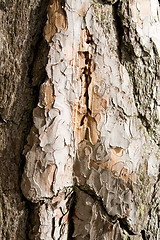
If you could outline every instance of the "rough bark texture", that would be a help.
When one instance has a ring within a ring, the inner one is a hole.
[[[7,0],[0,2],[1,31],[0,36],[0,52],[1,56],[0,121],[1,142],[0,147],[0,239],[77,240],[118,240],[122,239],[141,240],[160,240],[160,175],[159,168],[160,148],[160,10],[158,0],[110,0],[106,1],[90,0],[44,0],[28,1]]]

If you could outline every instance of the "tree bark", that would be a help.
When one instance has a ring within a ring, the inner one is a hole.
[[[0,37],[1,66],[0,111],[0,167],[1,171],[0,180],[0,239],[73,240],[71,239],[118,240],[123,239],[140,240],[151,239],[156,240],[160,239],[160,174],[159,170],[160,146],[160,11],[158,0],[108,0],[104,1],[92,0],[45,0],[28,1],[7,0],[0,3],[1,32]]]

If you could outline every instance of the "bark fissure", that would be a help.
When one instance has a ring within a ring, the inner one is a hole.
[[[72,240],[73,239],[72,236],[74,232],[74,228],[73,215],[75,211],[76,198],[75,193],[76,192],[73,192],[73,196],[72,201],[70,206],[70,210],[68,218],[69,220],[68,226],[69,224],[68,229],[69,229],[68,232],[68,239]]]
[[[122,21],[118,13],[118,11],[119,1],[117,1],[113,6],[113,15],[115,20],[114,22],[117,33],[118,47],[117,45],[118,56],[121,63],[122,57],[122,43],[123,45],[122,41],[123,43],[122,39],[124,34],[123,24],[122,26]]]
[[[144,240],[148,240],[146,238],[145,230],[141,230],[142,239]]]
[[[120,223],[120,227],[126,231],[130,236],[135,235],[137,234],[134,232],[129,224],[129,223],[126,217],[121,217],[121,218],[118,216],[113,216],[108,213],[105,206],[104,206],[102,198],[98,197],[94,191],[90,189],[86,189],[86,186],[84,189],[84,187],[79,185],[75,185],[75,189],[77,188],[81,191],[82,191],[93,198],[98,204],[100,207],[105,216],[108,221],[114,224],[118,222],[117,221]]]

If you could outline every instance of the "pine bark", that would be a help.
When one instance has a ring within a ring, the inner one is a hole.
[[[108,0],[104,1],[92,0],[42,0],[28,1],[7,0],[0,2],[0,17],[1,21],[0,46],[1,63],[0,74],[1,78],[0,91],[0,172],[0,239],[74,240],[118,240],[122,239],[141,240],[149,239],[156,240],[160,239],[160,174],[159,170],[160,146],[160,17],[160,9],[158,0]]]

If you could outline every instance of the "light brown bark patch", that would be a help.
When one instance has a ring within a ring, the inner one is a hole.
[[[46,25],[44,29],[44,37],[47,42],[50,42],[55,33],[56,33],[57,29],[58,28],[65,32],[67,30],[68,26],[67,16],[65,11],[64,8],[64,4],[62,0],[60,1],[56,0],[52,0],[48,8],[47,15],[48,21],[47,19]]]

